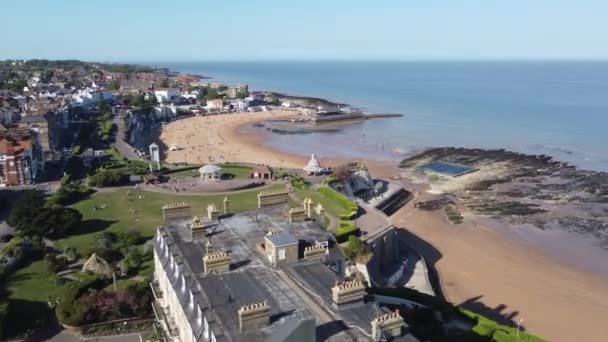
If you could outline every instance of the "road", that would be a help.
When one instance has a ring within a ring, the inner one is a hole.
[[[99,337],[89,338],[83,339],[78,336],[65,332],[61,332],[48,340],[48,341],[53,342],[78,342],[82,341],[111,342],[139,342],[143,341],[139,333],[126,334],[122,335],[113,336],[105,337]]]
[[[130,160],[141,160],[141,158],[134,152],[133,147],[123,140],[124,132],[125,131],[124,126],[124,122],[121,116],[115,115],[112,122],[116,125],[117,129],[115,137],[115,142],[110,145],[117,149],[124,157]]]

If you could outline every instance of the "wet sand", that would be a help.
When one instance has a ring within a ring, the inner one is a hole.
[[[411,203],[392,217],[392,222],[398,227],[404,227],[417,236],[418,248],[439,273],[443,294],[449,301],[477,311],[502,322],[513,324],[520,318],[524,319],[522,326],[531,332],[551,341],[605,341],[608,334],[608,326],[604,323],[608,315],[608,278],[576,268],[556,258],[551,257],[539,248],[512,234],[506,229],[498,229],[485,219],[481,219],[463,209],[465,223],[457,226],[449,225],[441,211],[430,212],[414,209]],[[163,145],[177,144],[184,149],[180,151],[167,151],[167,161],[172,162],[206,163],[211,162],[237,161],[268,164],[272,166],[301,168],[307,161],[306,157],[274,151],[264,146],[265,134],[244,133],[241,128],[257,121],[290,116],[294,112],[266,112],[191,118],[169,123],[160,135]],[[396,162],[384,161],[369,161],[369,168],[374,177],[388,179],[398,171]],[[405,184],[421,197],[426,196],[428,188],[425,184]],[[330,160],[336,164],[342,161],[338,158],[321,158],[322,163]],[[310,151],[320,154],[324,151]]]

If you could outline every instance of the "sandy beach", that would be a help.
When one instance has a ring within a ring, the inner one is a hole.
[[[162,129],[160,136],[167,162],[187,162],[193,164],[218,163],[235,161],[259,164],[267,164],[277,167],[301,167],[304,158],[276,152],[260,147],[261,139],[255,136],[244,136],[237,131],[239,127],[263,120],[296,117],[298,113],[291,111],[271,111],[267,112],[244,113],[210,116],[198,116],[171,122]],[[169,151],[168,147],[175,143],[181,150]]]
[[[450,225],[440,212],[427,212],[416,209],[410,203],[391,218],[396,227],[404,227],[417,236],[419,243],[417,247],[431,265],[438,271],[444,296],[450,301],[499,320],[513,324],[521,319],[526,330],[552,341],[605,341],[608,334],[608,327],[605,323],[608,312],[608,279],[602,276],[579,270],[550,257],[531,245],[513,237],[465,211],[465,223],[457,226]],[[160,135],[161,144],[165,149],[172,144],[177,144],[182,149],[178,151],[166,151],[166,161],[198,163],[236,161],[266,164],[281,167],[303,167],[307,158],[274,151],[261,145],[264,137],[251,134],[243,134],[239,128],[257,121],[292,116],[293,112],[275,111],[189,118],[172,122],[164,127]],[[396,162],[369,162],[370,171],[376,178],[388,178],[397,172]],[[428,188],[423,185],[415,185],[417,196],[425,198]]]

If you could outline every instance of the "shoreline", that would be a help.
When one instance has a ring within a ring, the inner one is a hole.
[[[391,223],[416,235],[421,242],[416,248],[438,274],[443,294],[447,300],[482,313],[493,319],[513,324],[516,318],[525,318],[523,325],[529,331],[553,341],[567,341],[581,337],[587,341],[601,341],[603,336],[608,335],[608,327],[601,326],[601,317],[608,317],[608,277],[576,267],[556,258],[532,243],[504,229],[498,229],[487,222],[486,218],[464,210],[465,224],[456,226],[450,224],[441,212],[428,212],[415,209],[410,202],[391,217]],[[288,168],[301,168],[309,161],[306,157],[275,150],[265,144],[268,137],[247,127],[264,120],[293,117],[293,112],[277,111],[187,118],[169,123],[159,135],[163,147],[178,141],[185,150],[167,152],[167,162],[186,161],[194,163],[237,161]],[[367,162],[371,173],[376,178],[391,180],[394,175],[403,171],[395,160],[366,160],[362,158],[349,158]],[[428,184],[400,180],[401,185],[410,187],[418,199],[430,196]],[[329,162],[337,164],[347,159],[321,156],[320,160],[325,166]],[[574,329],[559,323],[567,320]],[[495,221],[499,226],[506,223]]]

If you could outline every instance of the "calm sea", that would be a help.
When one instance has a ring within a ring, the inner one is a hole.
[[[405,114],[402,118],[375,120],[349,126],[338,134],[319,133],[304,135],[275,135],[267,142],[276,148],[299,154],[315,153],[328,157],[335,156],[385,158],[395,157],[395,153],[409,153],[426,147],[455,146],[489,148],[505,148],[520,152],[550,155],[583,168],[608,171],[608,62],[202,62],[198,63],[155,63],[177,71],[204,75],[229,84],[247,83],[253,90],[269,90],[298,95],[321,97],[362,108],[369,112],[392,112]]]

